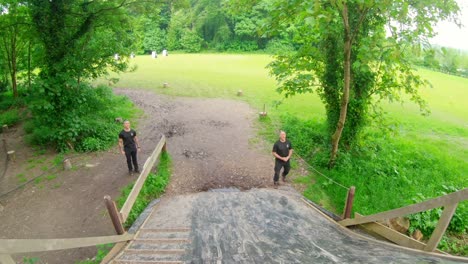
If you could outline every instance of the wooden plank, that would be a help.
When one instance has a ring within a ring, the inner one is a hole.
[[[104,244],[128,241],[133,239],[135,235],[126,233],[122,235],[109,236],[93,237],[74,238],[64,239],[0,239],[0,254],[11,254],[22,253],[37,252],[59,250],[86,247]]]
[[[401,216],[405,216],[410,214],[417,213],[423,211],[456,203],[463,201],[468,199],[468,188],[432,199],[419,203],[395,209],[371,215],[360,218],[350,219],[345,219],[338,222],[343,226],[349,226],[372,222],[373,222],[385,219],[390,219]]]
[[[158,229],[150,228],[144,228],[140,229],[141,232],[150,233],[170,233],[174,232],[175,233],[186,232],[190,232],[191,230],[191,228],[156,228]]]
[[[160,254],[167,255],[172,255],[183,254],[187,251],[183,249],[126,249],[123,255],[156,255]]]
[[[101,264],[107,264],[115,258],[125,247],[127,243],[126,241],[124,242],[120,242],[114,245],[114,246],[103,259],[100,263]]]
[[[431,235],[431,236],[425,248],[423,249],[426,251],[434,251],[439,243],[449,224],[456,209],[458,205],[458,203],[457,203],[445,206],[444,210],[435,229]]]
[[[141,260],[117,260],[113,263],[116,264],[126,264],[130,263],[135,264],[183,264],[186,262],[180,261],[174,261],[162,260],[158,261],[148,260],[149,261]]]
[[[10,255],[4,255],[0,254],[0,263],[3,264],[16,264],[16,263]]]
[[[124,223],[127,219],[129,214],[147,178],[158,158],[166,142],[166,139],[164,135],[162,135],[161,139],[152,154],[147,160],[139,177],[133,187],[130,193],[120,211],[122,219]]]
[[[373,232],[397,244],[402,246],[419,250],[424,250],[425,244],[419,241],[405,235],[399,232],[381,224],[376,222],[372,222],[359,225],[363,228],[368,231]],[[356,212],[356,218],[364,217]],[[445,253],[438,250],[437,253]]]
[[[190,240],[187,238],[158,238],[156,239],[135,239],[134,242],[135,243],[151,244],[170,243],[190,243]]]

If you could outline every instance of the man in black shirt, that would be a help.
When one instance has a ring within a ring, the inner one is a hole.
[[[274,144],[273,148],[272,153],[275,158],[275,165],[274,170],[275,172],[274,177],[274,181],[275,189],[279,184],[279,176],[281,168],[284,168],[282,176],[283,183],[286,181],[286,177],[290,170],[290,157],[292,156],[293,150],[292,146],[290,141],[286,139],[286,133],[283,131],[281,131],[279,140]]]
[[[119,134],[119,145],[121,153],[126,156],[129,173],[132,176],[132,172],[139,173],[139,169],[137,159],[137,152],[140,148],[138,139],[136,135],[136,131],[130,128],[130,122],[126,119],[123,124],[124,128]],[[133,162],[133,167],[132,165]]]

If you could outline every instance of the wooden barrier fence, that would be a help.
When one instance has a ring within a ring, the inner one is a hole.
[[[442,196],[419,203],[379,213],[367,216],[363,216],[356,214],[357,217],[353,219],[345,219],[337,222],[343,226],[347,226],[360,225],[365,228],[379,234],[395,243],[417,249],[428,251],[435,251],[437,246],[446,230],[459,203],[468,199],[468,188]],[[375,222],[381,220],[390,219],[420,212],[436,208],[445,207],[439,221],[428,242],[425,244],[401,234],[396,231]]]
[[[149,174],[156,163],[161,153],[166,150],[166,139],[164,134],[150,157],[145,162],[143,169],[126,201],[119,213],[114,203],[109,196],[105,196],[105,202],[115,229],[118,235],[108,236],[60,239],[0,239],[0,264],[16,264],[11,256],[12,254],[38,252],[59,250],[86,247],[112,243],[117,243],[110,253],[114,252],[134,238],[134,234],[128,234],[123,227],[123,224],[126,220]]]

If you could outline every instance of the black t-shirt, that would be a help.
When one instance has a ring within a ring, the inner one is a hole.
[[[274,152],[278,154],[279,156],[283,157],[287,157],[289,154],[289,150],[293,149],[292,148],[291,142],[288,140],[284,141],[286,142],[282,142],[279,140],[274,144],[272,152]]]
[[[125,150],[136,149],[135,139],[136,133],[136,131],[132,129],[129,131],[122,130],[119,134],[119,139],[120,137],[123,141],[124,148]]]

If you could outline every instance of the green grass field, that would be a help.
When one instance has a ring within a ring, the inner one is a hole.
[[[428,102],[432,114],[427,117],[421,115],[416,105],[408,102],[404,104],[384,103],[384,109],[388,114],[388,119],[398,133],[391,135],[381,135],[378,130],[369,129],[366,133],[370,135],[362,151],[342,156],[343,163],[339,168],[329,171],[320,165],[327,152],[326,146],[314,157],[308,156],[307,160],[324,173],[347,186],[355,185],[357,189],[355,204],[356,211],[367,214],[389,209],[412,203],[414,198],[422,197],[427,198],[438,196],[450,186],[460,189],[468,187],[468,108],[468,79],[420,69],[420,74],[432,83],[432,87],[424,87],[421,92]],[[318,130],[322,130],[325,117],[324,107],[316,94],[299,95],[292,98],[286,99],[276,92],[276,82],[268,73],[266,65],[273,59],[267,55],[191,54],[172,54],[168,57],[153,59],[148,56],[140,56],[132,60],[132,64],[138,66],[136,71],[115,76],[121,79],[115,87],[126,88],[151,89],[163,94],[175,96],[225,98],[247,101],[253,108],[261,110],[265,104],[270,117],[266,122],[260,122],[260,134],[270,140],[274,139],[274,131],[281,128],[291,132],[292,140],[296,142],[297,151],[307,156],[316,143],[310,139]],[[321,180],[316,175],[297,180],[308,185],[305,195],[340,213],[346,193],[343,189],[332,187],[329,182]],[[468,218],[468,205],[464,207],[461,217]],[[238,90],[242,90],[244,95],[240,98],[236,95]],[[168,83],[171,87],[163,89],[163,83]],[[274,107],[278,101],[282,101],[281,105]],[[304,145],[302,151],[298,143]],[[463,224],[467,225],[468,219]]]

